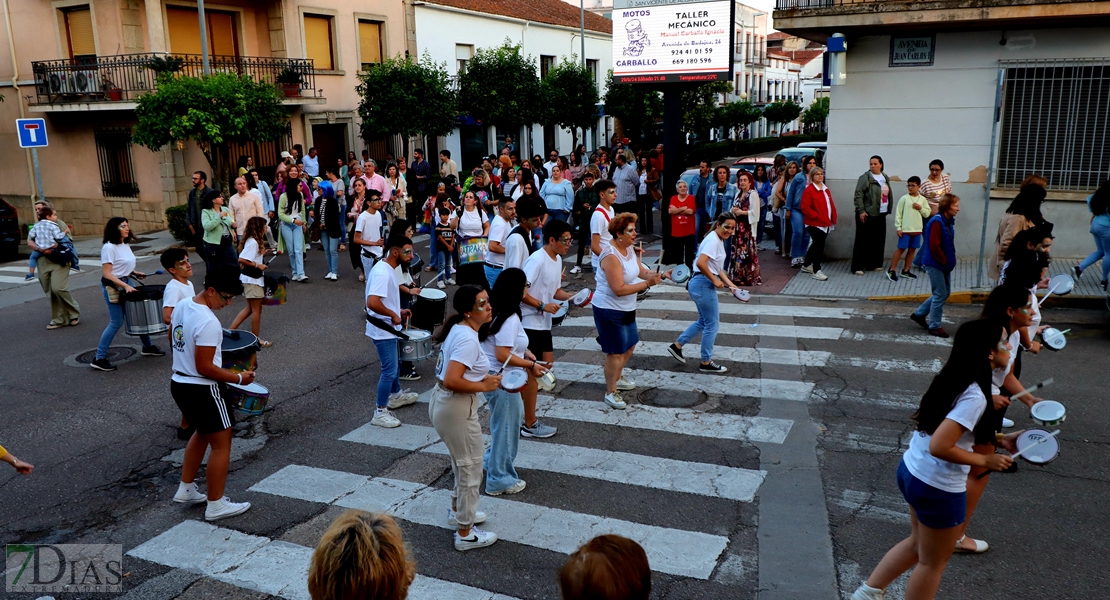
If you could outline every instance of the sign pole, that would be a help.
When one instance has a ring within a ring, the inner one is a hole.
[[[671,220],[668,211],[670,198],[676,193],[675,188],[686,163],[685,154],[685,142],[681,127],[682,120],[681,97],[685,85],[678,83],[670,83],[659,86],[663,89],[663,100],[664,104],[663,125],[664,168],[663,179],[665,186],[664,193],[660,203],[662,234],[665,239],[670,236]]]
[[[45,201],[46,199],[43,186],[37,149],[37,147],[33,147],[31,150],[33,164],[36,182],[38,190],[38,200]]]

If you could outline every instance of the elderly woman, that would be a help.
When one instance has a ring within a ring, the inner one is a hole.
[[[737,286],[746,286],[761,285],[756,229],[760,223],[760,202],[753,175],[746,171],[741,171],[737,178],[740,188],[729,210],[736,218],[736,234],[730,246],[727,242],[725,247],[729,249],[732,263],[728,266],[731,278]]]
[[[866,270],[883,270],[885,257],[886,219],[893,211],[893,203],[890,178],[883,172],[884,164],[880,155],[870,157],[869,170],[858,179],[854,194],[854,204],[857,221],[851,271],[856,275],[863,275]]]

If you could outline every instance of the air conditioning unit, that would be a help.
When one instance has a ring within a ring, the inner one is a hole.
[[[71,93],[70,77],[71,73],[66,71],[58,70],[56,71],[50,71],[45,74],[46,79],[45,83],[49,94],[58,95]]]
[[[96,70],[79,70],[70,73],[70,78],[69,85],[71,93],[84,94],[99,93],[101,90],[98,74]]]

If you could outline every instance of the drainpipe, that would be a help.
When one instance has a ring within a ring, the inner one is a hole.
[[[7,34],[9,41],[9,47],[13,69],[12,83],[16,93],[16,100],[19,106],[20,118],[26,118],[25,110],[18,82],[18,64],[16,56],[16,51],[14,43],[10,12],[7,0],[2,0],[4,14],[6,22]],[[25,149],[25,154],[27,165],[29,186],[32,192],[32,206],[35,199],[41,198],[40,191],[36,184],[32,162],[30,149]]]

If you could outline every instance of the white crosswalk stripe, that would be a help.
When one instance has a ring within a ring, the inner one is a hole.
[[[754,316],[784,316],[804,318],[849,319],[856,313],[855,309],[849,308],[834,308],[788,305],[760,304],[745,304],[735,300],[726,292],[720,294],[718,305],[720,314],[725,315]],[[691,300],[654,299],[648,298],[638,303],[638,310],[677,311],[688,311],[696,313],[697,309],[695,303]]]
[[[657,388],[679,391],[699,390],[711,394],[729,395],[783,400],[808,401],[813,388],[813,383],[756,378],[745,378],[699,373],[684,373],[626,368],[623,375],[635,382],[641,388]],[[602,366],[556,361],[554,369],[557,378],[569,381],[599,384],[605,384]]]
[[[17,284],[28,284],[33,282],[37,284],[37,279],[26,280],[24,277],[0,276],[0,283]]]
[[[842,328],[827,327],[762,324],[746,324],[722,322],[720,326],[719,335],[730,335],[772,337],[784,337],[802,339],[812,339],[835,340],[840,339],[844,332]],[[666,319],[637,317],[636,323],[639,331],[660,331],[683,332],[697,317],[695,312],[689,319]],[[568,317],[562,323],[560,328],[581,327],[595,329],[593,315]]]

